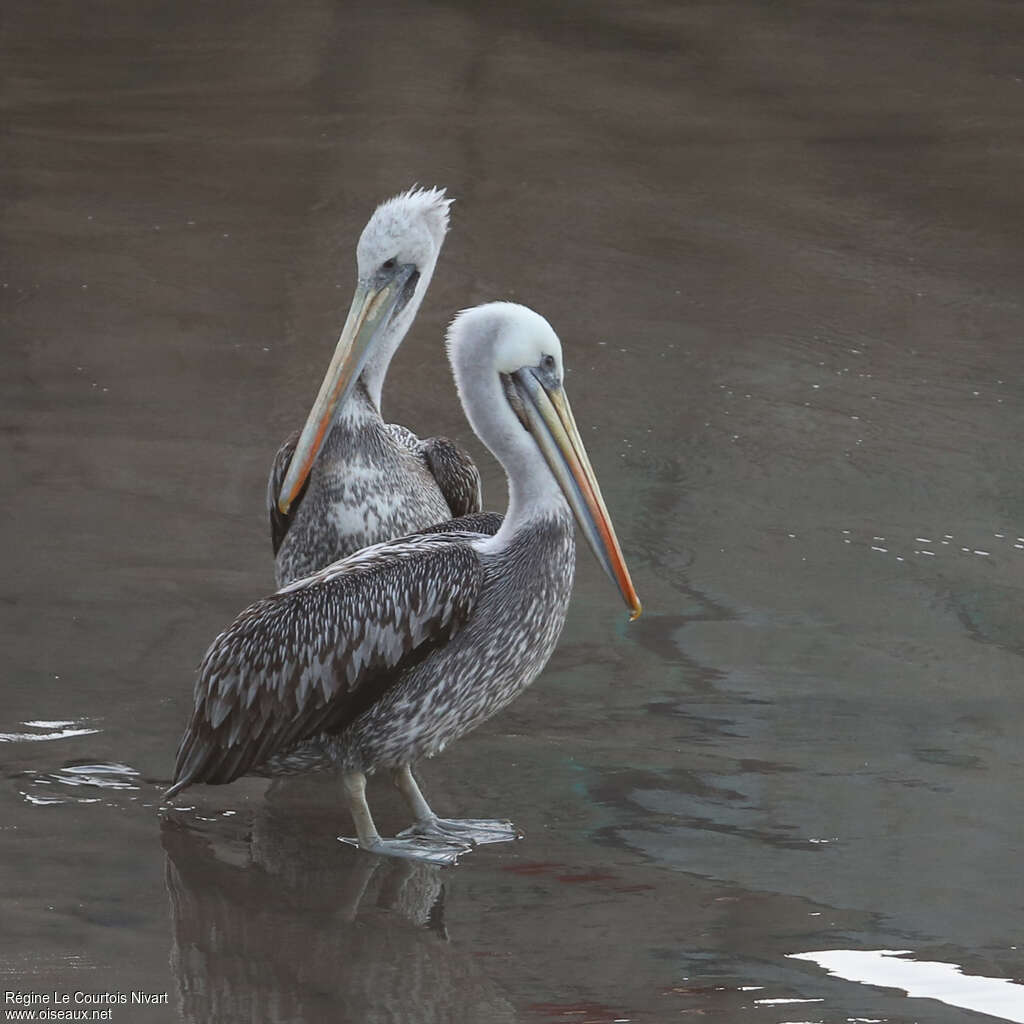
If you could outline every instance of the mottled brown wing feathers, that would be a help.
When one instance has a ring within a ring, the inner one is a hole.
[[[174,782],[168,797],[193,782],[227,783],[301,741],[326,732],[340,732],[400,675],[403,667],[453,637],[475,607],[482,577],[481,563],[464,535],[420,535],[366,549],[247,608],[212,644],[200,665],[193,716],[179,748]]]
[[[387,424],[387,428],[396,442],[424,459],[450,509],[453,519],[480,512],[482,508],[482,490],[479,472],[469,455],[447,438],[441,437],[428,438],[421,441],[413,432],[398,424]]]
[[[460,532],[478,534],[488,536],[494,536],[501,527],[503,520],[503,515],[491,512],[475,512],[434,525],[420,532],[424,535]]]
[[[475,464],[463,450],[445,437],[427,438],[421,442],[420,449],[425,458],[442,494],[450,507],[453,517],[460,517],[468,514],[480,512],[482,508],[482,492],[480,476]]]
[[[305,487],[292,504],[288,515],[281,513],[278,507],[278,500],[283,482],[300,436],[300,431],[294,431],[276,453],[268,480],[267,495],[267,506],[270,524],[273,553],[277,554],[304,494]]]

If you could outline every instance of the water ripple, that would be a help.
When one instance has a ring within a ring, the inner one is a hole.
[[[24,773],[31,788],[20,791],[22,798],[32,805],[41,806],[69,803],[95,803],[103,801],[103,793],[97,794],[95,790],[112,791],[136,791],[140,788],[136,781],[140,772],[125,763],[115,763],[71,762],[52,772],[38,773]]]
[[[77,736],[100,733],[101,729],[84,726],[88,719],[73,721],[26,721],[19,723],[26,727],[47,731],[33,732],[10,732],[0,733],[0,742],[32,742],[57,740]]]

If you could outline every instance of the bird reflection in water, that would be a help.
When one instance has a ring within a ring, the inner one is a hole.
[[[173,934],[171,965],[177,980],[181,1020],[196,1024],[253,1024],[366,1022],[372,1024],[513,1022],[519,1018],[504,993],[481,969],[481,959],[449,943],[444,918],[447,876],[431,864],[375,856],[341,857],[335,842],[313,843],[292,810],[263,807],[251,823],[222,820],[207,832],[170,814],[161,822]]]

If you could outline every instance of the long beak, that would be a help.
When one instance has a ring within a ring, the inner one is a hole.
[[[567,499],[579,526],[601,566],[620,591],[630,612],[631,622],[641,614],[642,606],[635,590],[595,475],[578,430],[563,387],[546,387],[532,369],[524,368],[511,375],[524,406],[527,427],[533,435]]]
[[[415,267],[406,264],[389,282],[377,287],[359,283],[333,357],[303,429],[278,496],[278,507],[282,514],[287,514],[292,503],[301,492],[332,423],[337,409],[344,404],[364,367],[376,340],[393,315],[399,302],[406,293],[406,285],[415,272]]]

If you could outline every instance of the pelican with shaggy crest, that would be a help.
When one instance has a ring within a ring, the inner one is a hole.
[[[336,350],[302,431],[292,435],[278,451],[269,476],[267,497],[277,583],[281,587],[361,548],[481,509],[480,478],[470,458],[445,437],[421,440],[403,426],[385,423],[380,412],[383,385],[389,364],[411,326],[431,279],[448,226],[450,201],[441,189],[412,189],[380,204],[363,230],[357,246],[357,287]]]
[[[544,317],[518,304],[494,303],[461,312],[448,329],[448,351],[463,407],[474,431],[503,466],[508,479],[509,506],[497,532],[490,536],[469,517],[361,550],[249,607],[214,641],[200,665],[192,717],[178,751],[175,779],[167,798],[196,783],[226,784],[244,774],[275,775],[326,769],[338,772],[358,836],[344,841],[373,852],[450,864],[475,844],[511,840],[519,834],[508,820],[445,820],[435,815],[415,782],[411,767],[492,717],[529,686],[549,660],[564,623],[575,573],[574,520],[635,619],[641,607],[563,387],[563,366],[560,340]],[[390,771],[415,820],[397,839],[379,836],[364,795],[368,773]]]

